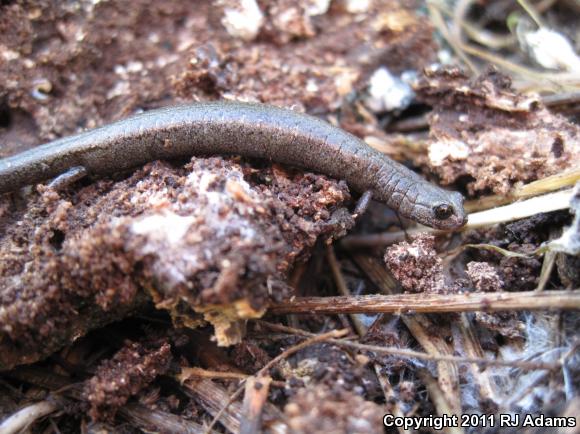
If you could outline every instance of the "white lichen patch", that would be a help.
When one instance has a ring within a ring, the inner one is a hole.
[[[181,216],[169,211],[162,212],[164,213],[145,216],[133,222],[130,228],[134,234],[146,236],[156,241],[163,241],[173,245],[180,244],[196,220],[193,216]]]
[[[562,70],[572,72],[580,72],[580,60],[569,40],[560,33],[550,29],[545,28],[541,28],[535,31],[525,32],[518,32],[518,38],[523,48],[527,50],[531,58],[544,68],[558,70]]]
[[[469,154],[469,147],[466,143],[459,140],[440,140],[430,144],[428,153],[430,164],[433,166],[441,166],[448,160],[463,160],[467,158]]]
[[[414,97],[414,93],[410,86],[400,78],[392,75],[387,68],[382,67],[377,69],[370,79],[368,89],[368,94],[365,100],[366,106],[371,110],[378,113],[387,111],[402,110],[409,106]]]
[[[226,176],[219,176],[216,172],[200,170],[192,171],[186,178],[187,190],[193,194],[198,206],[185,210],[182,204],[171,200],[169,189],[162,189],[156,192],[142,191],[134,194],[130,201],[134,203],[147,203],[153,213],[133,219],[124,219],[123,223],[128,225],[129,229],[133,234],[141,237],[142,241],[136,248],[137,255],[144,257],[164,252],[164,257],[154,261],[152,266],[155,274],[162,277],[166,285],[171,286],[187,282],[187,276],[194,274],[198,266],[203,268],[205,262],[216,260],[210,251],[196,247],[206,239],[210,230],[213,238],[227,238],[229,229],[236,227],[236,236],[241,243],[255,241],[257,230],[252,219],[251,207],[245,205],[255,197],[256,193],[244,179],[240,170],[230,166]]]
[[[355,14],[359,14],[367,12],[370,8],[372,4],[372,0],[344,0],[344,5],[346,10],[350,13]]]
[[[234,7],[226,6],[224,9],[224,14],[222,19],[222,23],[230,35],[247,41],[251,41],[257,36],[264,21],[263,14],[255,0],[239,0],[238,4]]]
[[[307,15],[312,16],[325,15],[328,10],[331,4],[331,0],[306,0],[305,10]]]

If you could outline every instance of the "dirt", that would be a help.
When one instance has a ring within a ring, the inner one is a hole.
[[[488,263],[484,262],[478,262],[472,261],[467,264],[466,272],[477,291],[484,292],[494,292],[503,290],[504,283],[495,268]]]
[[[156,345],[149,344],[145,345],[133,342],[127,342],[124,347],[111,358],[106,360],[99,365],[95,374],[86,384],[84,392],[85,398],[91,406],[89,413],[92,419],[113,421],[117,409],[124,405],[130,397],[138,394],[159,375],[164,373],[168,370],[171,357],[170,346],[167,342]]]
[[[357,20],[337,4],[327,14],[306,17],[299,1],[264,2],[264,25],[251,45],[229,35],[221,22],[225,5],[215,7],[208,1],[196,2],[195,9],[179,1],[156,2],[141,0],[128,7],[111,1],[88,4],[49,2],[12,2],[2,6],[0,26],[0,51],[8,63],[0,71],[0,95],[4,124],[0,132],[1,154],[8,155],[41,142],[125,117],[135,111],[184,101],[223,98],[239,98],[298,108],[322,116],[341,107],[348,94],[360,90],[369,74],[381,63],[399,69],[420,68],[433,59],[435,46],[428,35],[409,30],[426,27],[429,23],[394,1],[377,1]],[[28,138],[15,133],[24,124],[29,125]],[[280,21],[289,13],[292,17],[290,24]],[[40,84],[44,92],[35,92]]]
[[[298,433],[325,432],[332,430],[339,432],[378,433],[383,432],[382,423],[383,410],[374,403],[363,400],[355,394],[345,391],[334,391],[322,386],[301,389],[298,393],[285,407],[285,414],[288,419],[288,423],[293,432]]]
[[[450,290],[443,271],[442,261],[435,249],[435,237],[428,235],[418,235],[411,243],[403,242],[389,248],[385,254],[385,261],[389,270],[405,290],[413,292],[430,292],[441,293]]]
[[[458,69],[434,69],[427,69],[423,78],[415,87],[417,98],[435,108],[429,115],[430,137],[428,145],[428,158],[425,163],[431,171],[437,173],[444,184],[464,184],[470,195],[495,193],[506,194],[513,188],[576,167],[580,156],[580,127],[564,117],[550,112],[537,96],[522,95],[514,91],[509,77],[492,69],[480,77],[470,78]]]
[[[517,253],[521,253],[530,256],[528,258],[522,257],[511,257],[487,250],[481,249],[471,249],[467,252],[466,260],[483,261],[496,270],[498,279],[503,282],[502,287],[508,291],[534,290],[538,284],[542,263],[541,258],[534,255],[535,250],[551,238],[550,229],[564,226],[571,221],[571,215],[566,211],[547,214],[539,214],[527,219],[504,225],[499,225],[487,230],[472,231],[465,234],[465,241],[470,244],[487,243]]]
[[[5,369],[19,362],[13,348],[37,349],[28,354],[28,362],[64,345],[71,329],[78,327],[85,311],[96,310],[118,318],[115,312],[134,308],[141,300],[140,292],[146,293],[160,309],[169,309],[176,322],[202,322],[201,313],[216,326],[220,343],[236,343],[241,337],[235,320],[260,315],[269,300],[285,296],[283,279],[295,261],[305,259],[317,239],[338,236],[353,225],[353,219],[343,206],[350,198],[346,185],[320,176],[265,166],[258,170],[249,164],[218,158],[195,159],[183,168],[157,162],[149,164],[125,180],[116,182],[105,180],[60,194],[42,187],[39,194],[31,194],[25,208],[13,211],[0,244],[0,255],[8,259],[0,269],[0,280],[4,289],[0,297],[0,328],[4,334],[1,364]]]

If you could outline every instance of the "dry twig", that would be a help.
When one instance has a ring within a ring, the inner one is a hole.
[[[284,351],[269,362],[255,374],[256,378],[262,376],[282,360],[299,351],[309,346],[320,342],[327,341],[334,338],[339,338],[344,336],[349,332],[346,330],[333,330],[333,331],[315,336],[300,343]],[[245,380],[242,380],[241,384],[237,390],[232,394],[224,406],[217,412],[207,429],[206,433],[210,433],[216,423],[220,418],[223,413],[239,396],[244,389]]]
[[[437,382],[430,373],[424,370],[419,370],[418,373],[421,379],[426,386],[432,401],[437,411],[440,416],[445,415],[457,414],[453,409],[447,400],[444,392],[440,387],[440,383]],[[462,428],[455,426],[444,427],[443,430],[446,434],[462,434],[465,432]]]
[[[416,351],[400,348],[375,345],[362,344],[344,339],[329,339],[327,342],[343,347],[351,348],[361,351],[367,351],[374,352],[378,354],[397,355],[402,357],[415,358],[422,360],[438,362],[451,362],[461,364],[476,364],[481,367],[494,366],[505,366],[512,367],[524,370],[546,370],[555,371],[561,367],[561,363],[554,363],[534,362],[511,360],[491,360],[476,358],[436,355],[428,354]],[[304,336],[310,336],[314,334],[302,330],[289,328],[281,325],[266,323],[260,320],[260,323],[265,325],[270,328]]]
[[[45,400],[27,406],[21,409],[4,420],[0,425],[0,434],[15,434],[23,431],[37,420],[50,414],[58,410],[60,407],[57,403],[51,400]]]
[[[262,410],[268,396],[269,386],[272,380],[268,375],[263,377],[251,377],[246,380],[244,401],[242,407],[242,417],[240,430],[240,434],[250,434],[259,432],[261,428]]]
[[[381,368],[378,363],[373,362],[373,367],[379,383],[383,392],[386,402],[391,403],[391,412],[396,416],[403,417],[404,415],[399,402],[388,377],[381,372]],[[327,253],[327,258],[337,287],[340,293],[344,296],[351,295],[341,270],[332,246],[328,246]],[[367,327],[363,323],[358,316],[354,314],[350,314],[350,318],[360,338],[365,335],[367,331]],[[397,427],[400,434],[409,434],[409,430],[407,430],[402,427]]]
[[[407,294],[323,297],[301,297],[273,304],[269,307],[269,312],[275,314],[299,313],[306,314],[394,313],[398,314],[413,313],[439,313],[481,311],[492,312],[522,310],[544,310],[555,309],[580,310],[580,289],[571,291],[554,291],[534,292],[530,291],[514,292],[451,294]]]

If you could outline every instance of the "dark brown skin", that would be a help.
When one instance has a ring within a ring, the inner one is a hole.
[[[362,193],[370,191],[374,199],[384,202],[403,216],[437,229],[455,229],[464,225],[467,221],[461,194],[444,190],[428,182],[410,170],[370,147],[358,138],[315,117],[267,105],[227,101],[218,101],[166,108],[148,112],[70,137],[57,140],[0,161],[0,192],[7,192],[57,176],[72,168],[84,168],[89,175],[108,174],[132,168],[154,160],[182,158],[194,155],[241,155],[300,167],[346,181],[354,189]]]

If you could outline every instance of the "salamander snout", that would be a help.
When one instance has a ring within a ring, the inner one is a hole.
[[[448,191],[434,185],[424,182],[413,185],[408,189],[402,200],[394,205],[398,205],[398,210],[400,214],[417,222],[435,229],[450,230],[461,228],[467,221],[467,216],[463,206],[464,198],[460,193]]]
[[[433,204],[431,210],[432,216],[430,224],[432,227],[440,229],[454,229],[463,226],[467,221],[467,216],[463,207],[464,198],[460,193],[454,192],[449,192],[444,200],[440,200]]]

